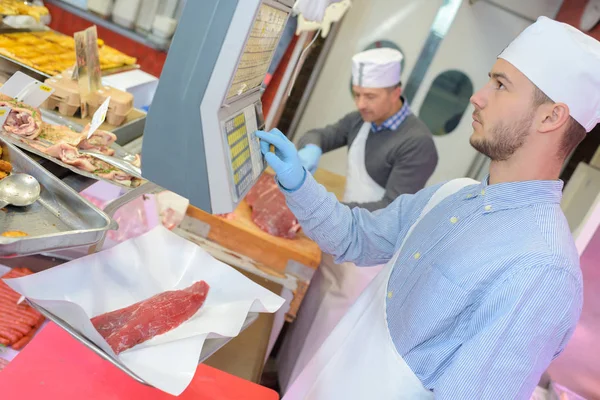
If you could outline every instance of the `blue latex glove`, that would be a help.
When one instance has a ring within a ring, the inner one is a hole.
[[[321,148],[319,146],[312,144],[308,144],[300,150],[298,152],[301,161],[303,166],[312,174],[314,174],[317,168],[322,152]]]
[[[286,189],[292,191],[297,190],[304,182],[306,175],[306,171],[302,165],[301,161],[295,146],[282,132],[274,128],[271,132],[257,131],[256,135],[260,140],[261,151],[264,155],[267,162],[275,172],[280,185]],[[270,151],[270,144],[276,148],[274,153]]]

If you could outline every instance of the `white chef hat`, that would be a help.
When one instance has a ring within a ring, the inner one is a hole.
[[[352,65],[353,85],[368,88],[385,88],[392,87],[400,83],[401,73],[401,63],[403,56],[400,51],[389,48],[376,48],[359,53],[354,56],[352,60],[353,66]]]
[[[546,17],[539,17],[537,21],[522,32],[498,57],[507,61],[521,71],[524,75],[553,101],[566,104],[569,108],[571,116],[585,128],[587,132],[593,129],[600,120],[600,42],[567,24],[558,22]]]

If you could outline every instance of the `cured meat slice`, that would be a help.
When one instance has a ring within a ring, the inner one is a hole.
[[[89,156],[79,154],[76,148],[66,143],[60,143],[47,148],[44,152],[51,156],[59,159],[65,163],[79,168],[85,171],[92,172],[96,170],[95,159]]]
[[[246,196],[245,200],[252,209],[252,213],[251,217],[254,223],[262,230],[272,235],[285,238],[291,239],[295,238],[296,234],[301,228],[296,218],[286,205],[285,197],[279,189],[276,182],[270,174],[263,174]]]
[[[84,129],[82,133],[83,139],[78,143],[78,148],[84,150],[96,150],[102,153],[109,155],[114,155],[115,151],[109,147],[116,141],[117,137],[114,133],[101,130],[96,130],[88,140],[86,137],[90,127],[89,123]]]
[[[161,293],[150,298],[127,307],[100,315],[91,319],[92,324],[108,343],[116,354],[120,353],[177,327],[190,318],[201,308],[208,294],[209,286],[205,281],[200,281],[185,289]]]
[[[12,108],[4,124],[3,129],[7,132],[30,139],[36,138],[41,132],[42,123],[41,114],[38,109],[31,107],[8,96],[4,95],[0,95],[0,106],[8,107]]]
[[[66,126],[61,126],[55,125],[45,124],[38,138],[41,141],[49,145],[64,143],[74,146],[78,146],[84,138],[82,134],[74,131]]]

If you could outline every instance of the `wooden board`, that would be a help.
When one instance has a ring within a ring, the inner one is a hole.
[[[227,248],[249,257],[254,260],[279,273],[285,272],[289,261],[292,260],[311,268],[316,269],[320,263],[321,257],[321,251],[317,244],[311,240],[301,231],[295,239],[286,239],[273,236],[263,231],[251,221],[251,209],[243,200],[235,211],[235,218],[229,219],[209,214],[190,205],[187,212],[188,216],[204,222],[210,226],[208,239]],[[321,183],[330,191],[340,198],[345,186],[345,177],[323,170],[318,170],[315,174],[315,179]]]

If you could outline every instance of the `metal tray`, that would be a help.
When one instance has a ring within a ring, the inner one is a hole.
[[[140,138],[143,134],[146,119],[145,115],[137,119],[131,120],[117,127],[112,128],[110,131],[117,136],[116,144],[125,145],[136,139]],[[62,115],[56,111],[47,109],[41,108],[42,120],[47,123],[57,125],[62,125],[67,126],[77,132],[81,132],[83,130],[84,126],[70,118]]]
[[[18,71],[20,71],[42,82],[46,79],[51,77],[51,75],[10,57],[0,53],[0,71],[9,76]],[[140,69],[140,65],[136,63],[131,65],[125,65],[108,69],[101,70],[102,77],[114,74],[133,70]],[[9,32],[0,32],[4,34]]]
[[[27,298],[28,303],[37,310],[49,320],[52,321],[67,332],[73,337],[98,355],[118,368],[138,382],[148,386],[152,386],[139,377],[125,366],[119,360],[114,358],[88,339],[68,323]],[[205,361],[223,346],[234,338],[207,338],[204,343],[199,360],[199,364]],[[242,332],[258,319],[258,313],[249,313],[244,323],[240,332]]]
[[[2,159],[8,159],[12,163],[14,171],[27,173],[35,177],[42,187],[40,199],[32,205],[27,207],[14,207],[8,206],[5,211],[0,211],[0,233],[5,231],[18,230],[27,233],[28,237],[10,238],[0,236],[0,257],[15,257],[36,254],[53,250],[64,249],[82,246],[90,246],[102,240],[108,229],[117,229],[117,224],[105,213],[97,208],[14,146],[0,137],[0,145],[3,151]]]
[[[134,189],[145,183],[146,181],[133,178],[139,183],[134,186],[128,186],[115,181],[102,178],[90,172],[85,171],[71,165],[67,164],[56,158],[50,156],[30,146],[22,141],[15,135],[6,133],[5,131],[1,131],[1,137],[6,141],[13,145],[54,163],[75,173],[92,179],[104,181],[129,190]],[[110,147],[115,150],[114,157],[125,159],[130,153],[126,152],[122,147],[113,143]]]

